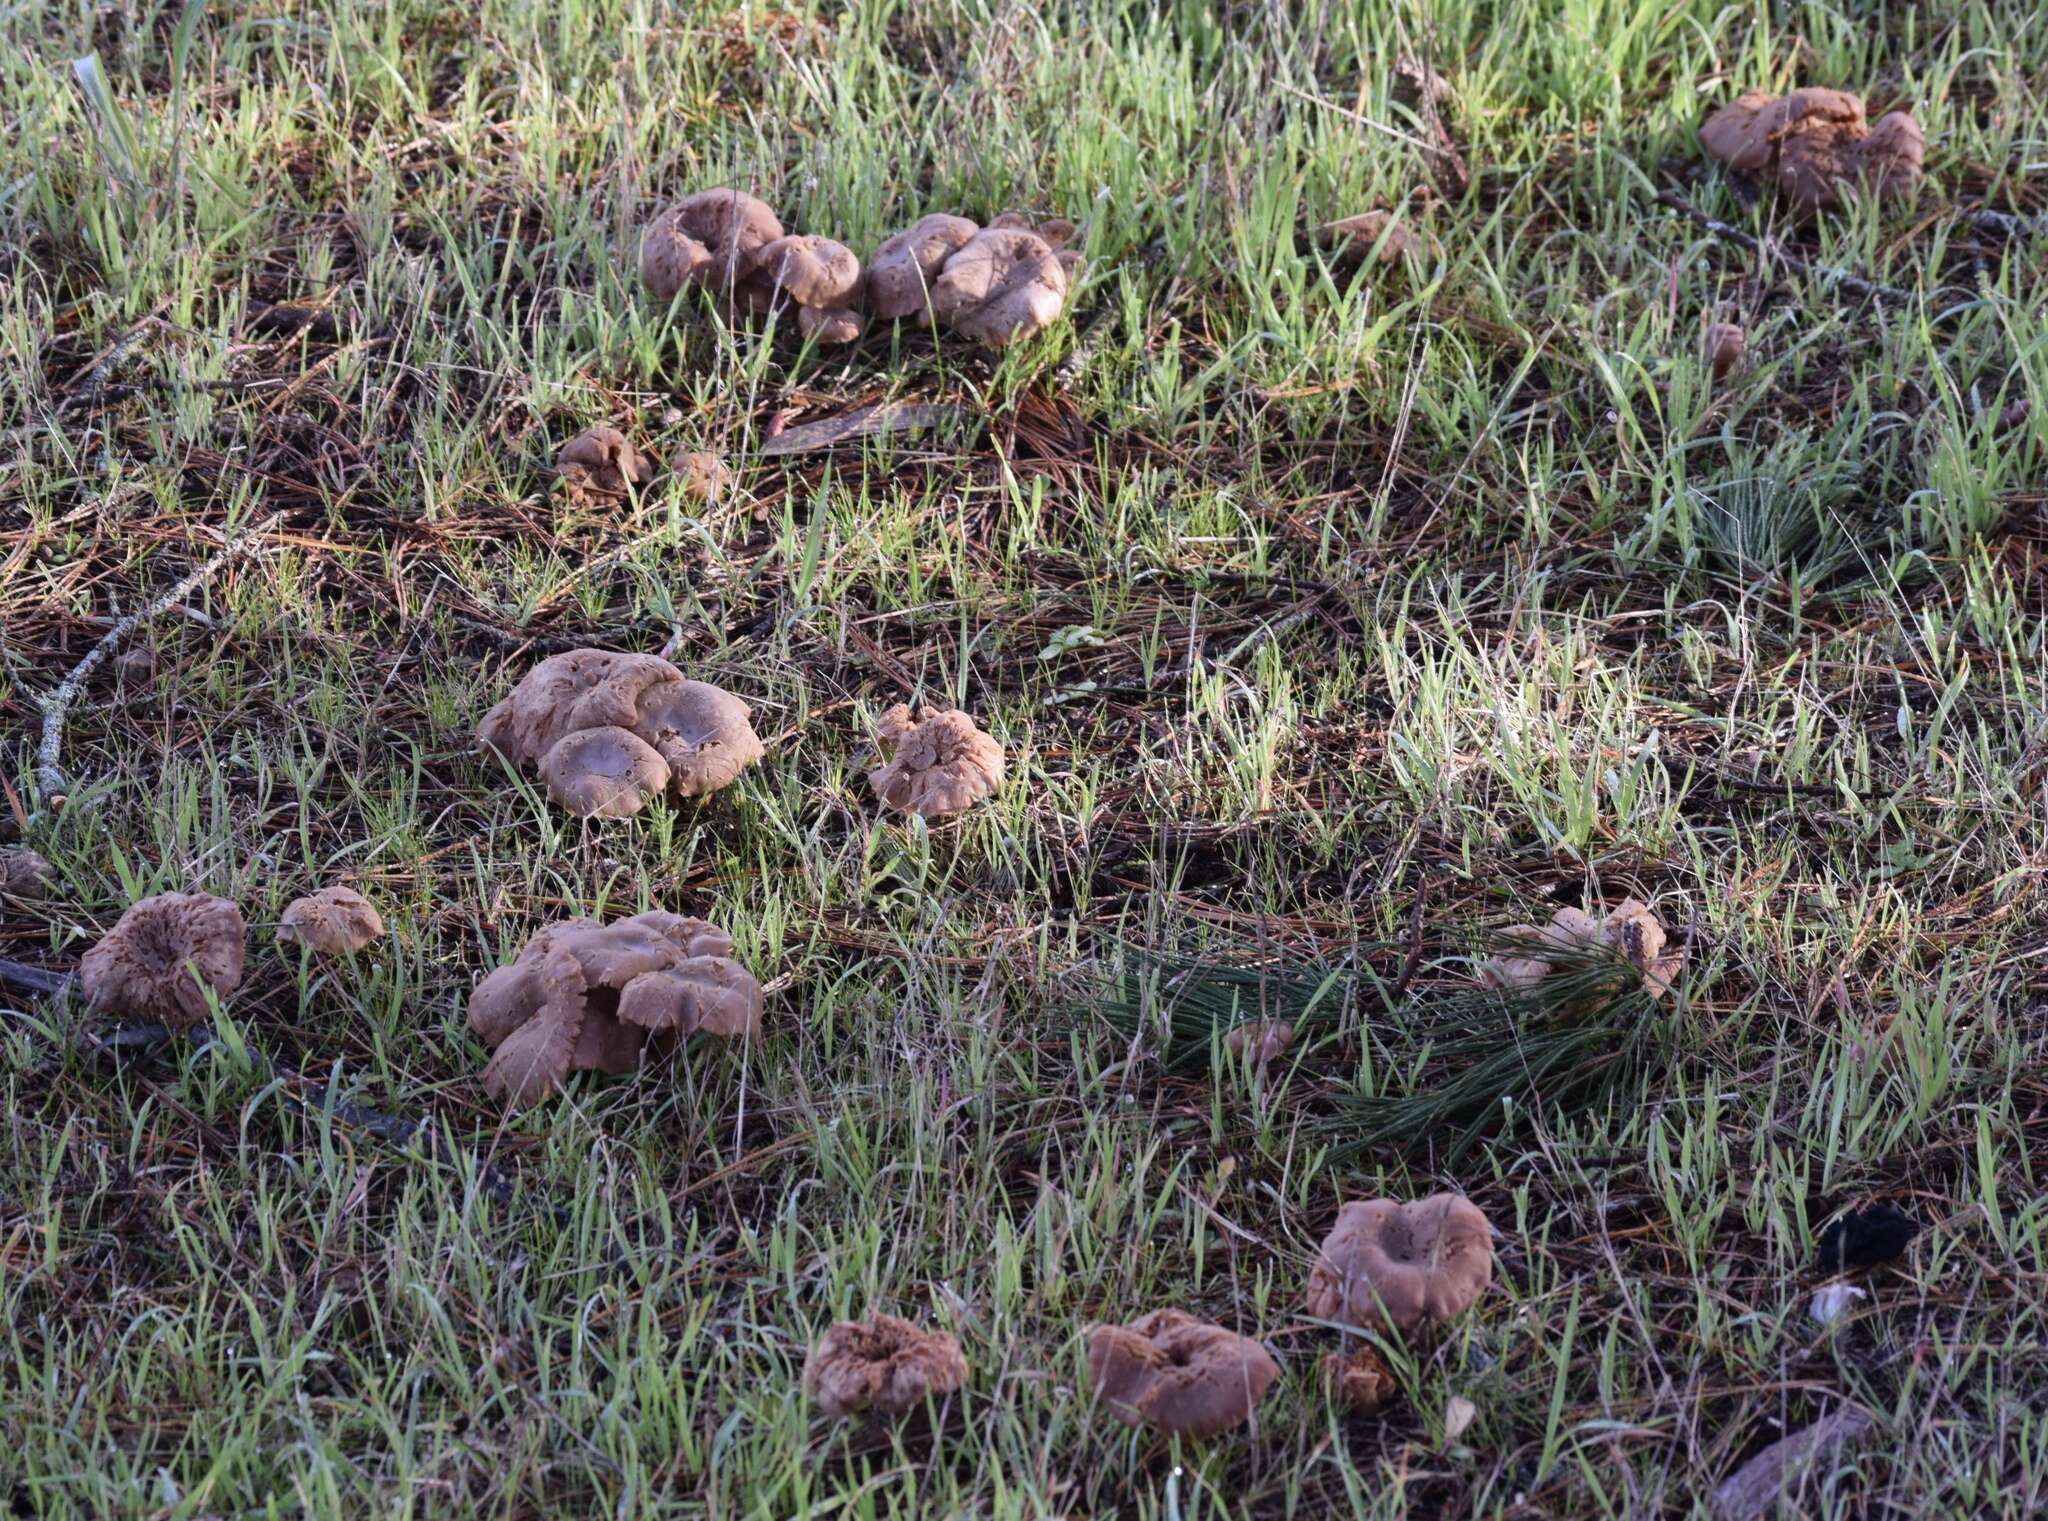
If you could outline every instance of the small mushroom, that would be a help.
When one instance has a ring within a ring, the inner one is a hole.
[[[1601,941],[1642,972],[1644,989],[1654,997],[1660,997],[1669,992],[1683,963],[1683,951],[1664,955],[1668,936],[1665,926],[1648,906],[1631,897],[1609,911],[1600,929]]]
[[[1398,1381],[1385,1359],[1371,1343],[1360,1343],[1353,1350],[1328,1353],[1322,1364],[1326,1382],[1335,1396],[1365,1412],[1377,1411],[1399,1395]]]
[[[716,454],[700,451],[685,451],[677,454],[671,464],[671,472],[680,483],[685,496],[713,505],[723,499],[732,486],[732,471]]]
[[[937,317],[965,337],[997,349],[1045,330],[1058,320],[1064,308],[1069,286],[1070,264],[1038,233],[999,221],[974,236],[947,260],[931,289],[931,306]]]
[[[653,478],[654,466],[618,429],[600,425],[582,431],[563,446],[556,457],[556,475],[573,501],[588,506],[613,501],[646,484]]]
[[[1491,1282],[1493,1254],[1489,1224],[1484,1214],[1464,1196],[1441,1193],[1410,1204],[1381,1199],[1345,1203],[1312,1268],[1304,1301],[1309,1315],[1364,1329],[1411,1330],[1451,1319],[1471,1305]]]
[[[957,1338],[942,1332],[921,1330],[908,1322],[876,1311],[860,1322],[836,1322],[810,1350],[802,1376],[803,1388],[825,1415],[836,1418],[867,1408],[898,1415],[921,1404],[930,1396],[943,1396],[961,1388],[969,1371]]]
[[[944,214],[924,215],[908,229],[884,240],[868,262],[866,301],[869,313],[879,321],[890,322],[930,313],[930,290],[947,261],[981,230],[968,218]]]
[[[1604,920],[1572,907],[1560,908],[1542,931],[1526,925],[1512,927],[1503,933],[1511,948],[1486,960],[1478,974],[1485,986],[1508,991],[1526,991],[1538,985],[1555,970],[1555,963],[1541,952],[1546,943],[1567,955],[1605,949],[1626,960],[1641,972],[1645,991],[1658,998],[1669,992],[1684,961],[1683,950],[1664,955],[1668,932],[1651,909],[1630,897],[1608,912]]]
[[[123,652],[113,663],[117,679],[123,686],[145,683],[153,674],[156,664],[156,657],[153,651],[144,646],[138,646]]]
[[[125,911],[111,930],[84,955],[77,971],[81,988],[90,1006],[142,1019],[155,1020],[175,1029],[189,1029],[203,1022],[210,1013],[203,986],[223,996],[239,985],[243,973],[245,925],[240,909],[230,901],[202,893],[173,892],[142,899]]]
[[[50,862],[34,850],[23,846],[0,850],[0,895],[24,898],[38,896],[55,881],[55,872]]]
[[[701,796],[725,787],[765,754],[743,702],[714,685],[685,678],[675,666],[655,656],[580,649],[551,657],[537,666],[478,723],[478,742],[516,765],[537,767],[556,802],[582,817],[629,817],[666,789],[681,797]]]
[[[383,934],[384,924],[375,906],[359,892],[343,885],[333,885],[294,900],[287,906],[279,922],[277,937],[281,944],[298,945],[322,956],[340,956],[359,952]]]
[[[802,336],[826,345],[854,342],[864,329],[864,319],[853,308],[861,297],[862,281],[859,261],[850,249],[832,240],[817,235],[794,235],[781,238],[763,247],[752,283],[756,288],[778,293],[795,306]]]
[[[1741,325],[1733,322],[1718,321],[1708,325],[1703,336],[1702,359],[1715,379],[1721,379],[1747,363],[1748,355],[1746,332]]]
[[[1088,1334],[1087,1364],[1090,1387],[1118,1419],[1130,1425],[1146,1423],[1164,1432],[1209,1437],[1243,1424],[1280,1372],[1277,1363],[1261,1343],[1174,1308],[1154,1311],[1125,1326],[1097,1325]]]
[[[707,922],[656,910],[604,925],[592,920],[571,920],[543,927],[531,937],[516,960],[482,978],[469,998],[469,1025],[494,1051],[483,1078],[486,1089],[512,1107],[528,1106],[556,1091],[571,1070],[631,1073],[651,1046],[661,1048],[690,1033],[751,1037],[761,1030],[763,994],[757,979],[731,958],[731,938]]]
[[[1294,1041],[1295,1029],[1291,1023],[1275,1019],[1263,1019],[1238,1026],[1226,1033],[1224,1045],[1234,1056],[1242,1056],[1249,1049],[1255,1066],[1264,1067],[1282,1055]]]
[[[1376,254],[1378,263],[1391,265],[1408,258],[1426,258],[1430,249],[1426,238],[1412,230],[1406,218],[1390,210],[1376,209],[1321,225],[1316,234],[1318,244],[1330,252],[1338,269],[1354,269]]]
[[[642,236],[641,275],[651,294],[664,302],[687,284],[702,284],[718,291],[735,291],[756,272],[762,250],[784,235],[773,209],[753,196],[726,187],[696,192],[657,216]]]
[[[1864,103],[1854,95],[1827,88],[1802,88],[1778,98],[1754,89],[1716,111],[1700,128],[1700,141],[1707,154],[1735,170],[1770,179],[1798,211],[1829,210],[1841,204],[1844,194],[1860,189],[1881,197],[1897,197],[1913,191],[1924,168],[1925,140],[1918,123],[1906,112],[1888,113],[1874,129],[1866,124]]]
[[[884,714],[877,731],[878,742],[893,752],[886,762],[869,773],[870,783],[885,805],[932,820],[957,815],[994,792],[1003,779],[1005,764],[1001,747],[963,711],[924,709],[913,720],[910,708],[900,703]]]

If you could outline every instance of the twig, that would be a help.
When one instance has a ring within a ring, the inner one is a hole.
[[[73,669],[54,693],[44,700],[44,717],[37,755],[36,782],[42,798],[53,808],[61,808],[65,802],[63,773],[58,764],[67,713],[90,675],[142,626],[168,611],[250,549],[255,540],[275,527],[283,517],[281,511],[226,544],[218,553],[148,605],[118,620]]]
[[[1868,1436],[1875,1424],[1870,1414],[1858,1407],[1846,1404],[1799,1433],[1783,1438],[1760,1451],[1712,1492],[1712,1508],[1719,1521],[1757,1521],[1777,1508],[1781,1499],[1797,1492],[1804,1481],[1824,1465],[1833,1462],[1839,1450]]]
[[[1419,969],[1423,954],[1423,929],[1427,897],[1427,877],[1418,876],[1417,889],[1410,916],[1409,931],[1409,946],[1392,992],[1392,997],[1397,999],[1405,995]]]
[[[1828,284],[1835,285],[1869,299],[1910,305],[1916,298],[1913,294],[1871,282],[1847,271],[1813,264],[1802,256],[1769,239],[1761,239],[1706,214],[1674,192],[1660,191],[1654,196],[1657,202],[1685,216],[1716,238],[1737,244],[1764,259],[1776,261]]]

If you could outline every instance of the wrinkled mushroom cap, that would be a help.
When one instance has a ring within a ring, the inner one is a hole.
[[[1410,257],[1425,257],[1429,251],[1426,239],[1412,230],[1406,219],[1389,210],[1369,211],[1323,224],[1317,231],[1317,244],[1331,251],[1338,268],[1356,267],[1377,251],[1377,261],[1383,264],[1393,264]]]
[[[996,349],[1044,330],[1056,322],[1063,310],[1069,285],[1069,271],[1049,244],[1036,234],[1017,226],[992,225],[976,235],[949,258],[932,286],[931,301],[935,314],[962,335]]]
[[[360,951],[383,934],[383,920],[374,905],[360,893],[343,885],[333,885],[294,900],[287,906],[279,922],[277,937],[280,943],[301,945],[319,955],[338,956]]]
[[[572,497],[580,501],[625,496],[630,488],[644,486],[654,475],[653,463],[638,452],[621,431],[602,425],[588,428],[567,442],[557,454],[556,465],[558,476]]]
[[[1748,355],[1746,332],[1740,324],[1723,321],[1709,324],[1704,333],[1702,344],[1703,361],[1717,380],[1746,364]]]
[[[685,451],[677,454],[671,462],[671,472],[679,482],[685,495],[706,503],[716,503],[724,497],[732,484],[732,471],[716,454],[703,451]]]
[[[779,291],[798,306],[829,310],[845,307],[856,297],[862,281],[858,257],[844,245],[818,235],[787,235],[761,248],[755,279]]]
[[[1479,980],[1486,986],[1497,990],[1513,992],[1526,991],[1538,985],[1554,969],[1550,961],[1514,950],[1490,956],[1479,969]],[[1517,947],[1527,946],[1542,939],[1544,933],[1529,924],[1508,927],[1503,937]]]
[[[1151,1312],[1126,1326],[1098,1325],[1089,1331],[1087,1357],[1090,1389],[1125,1424],[1148,1424],[1164,1432],[1207,1437],[1243,1424],[1280,1371],[1263,1344],[1175,1308]]]
[[[200,981],[222,996],[238,986],[243,973],[245,925],[236,904],[207,894],[175,892],[142,899],[124,912],[113,928],[85,954],[77,971],[81,988],[91,1006],[181,1029],[194,1027],[208,1018],[208,1005]]]
[[[23,846],[0,850],[0,894],[19,897],[37,896],[55,880],[55,873],[51,863],[34,850]]]
[[[722,291],[748,280],[759,265],[761,250],[784,235],[773,209],[753,196],[726,187],[693,193],[656,218],[643,237],[641,259],[643,279],[656,299],[668,300],[686,283],[700,283]]]
[[[605,926],[593,920],[571,920],[544,927],[530,939],[516,960],[481,979],[470,997],[469,1026],[495,1052],[483,1075],[486,1089],[515,1108],[553,1094],[573,1069],[622,1074],[636,1069],[645,1048],[692,1033],[750,1037],[760,1033],[763,994],[757,979],[731,958],[731,938],[705,921],[652,910]]]
[[[1461,1195],[1443,1193],[1409,1204],[1382,1199],[1344,1204],[1311,1269],[1305,1300],[1309,1315],[1365,1329],[1387,1328],[1407,1332],[1419,1326],[1444,1322],[1468,1308],[1491,1282],[1493,1256],[1490,1229],[1483,1212]]]
[[[865,329],[865,319],[861,313],[847,308],[825,309],[802,306],[797,309],[798,327],[803,337],[824,346],[839,346],[857,341]]]
[[[864,1322],[836,1322],[811,1349],[802,1375],[803,1388],[826,1416],[835,1417],[868,1408],[894,1414],[913,1409],[929,1397],[952,1393],[963,1385],[969,1371],[958,1340],[947,1333],[921,1330],[908,1322],[882,1313],[871,1313]]]
[[[976,223],[966,218],[942,213],[924,216],[906,230],[884,240],[870,259],[867,274],[867,307],[878,321],[892,322],[928,311],[929,293],[946,261],[980,231]]]
[[[889,760],[869,773],[870,783],[885,804],[902,811],[935,820],[960,813],[994,792],[1003,779],[1005,764],[1001,747],[963,711],[925,709],[913,720],[908,706],[899,704],[884,714],[877,731],[880,743],[894,751]]]
[[[1225,1046],[1234,1055],[1243,1055],[1249,1048],[1255,1065],[1264,1066],[1281,1056],[1292,1044],[1295,1034],[1294,1026],[1288,1022],[1275,1019],[1262,1019],[1231,1029],[1225,1036]]]
[[[1665,926],[1647,905],[1631,897],[1609,911],[1600,931],[1601,941],[1641,971],[1645,990],[1655,997],[1660,997],[1670,990],[1682,965],[1683,951],[1665,954],[1668,935]]]
[[[1859,148],[1858,178],[1871,192],[1881,197],[1910,193],[1923,174],[1926,148],[1924,132],[1914,117],[1906,112],[1890,112],[1877,121]]]
[[[1827,209],[1839,205],[1844,193],[1862,187],[1881,197],[1907,193],[1918,183],[1924,163],[1925,140],[1918,123],[1907,113],[1889,113],[1874,130],[1866,124],[1864,102],[1848,92],[1816,87],[1794,90],[1782,98],[1751,90],[1714,113],[1700,129],[1701,144],[1709,155],[1735,169],[1772,179],[1780,192],[1800,211]]]
[[[1755,174],[1771,162],[1777,134],[1784,128],[1786,103],[1762,90],[1750,90],[1715,111],[1702,126],[1699,134],[1703,150],[1711,157],[1736,170]]]
[[[1379,1410],[1399,1394],[1398,1380],[1380,1352],[1369,1343],[1362,1343],[1351,1349],[1327,1354],[1323,1363],[1324,1376],[1334,1396],[1365,1412]]]
[[[537,766],[558,803],[583,816],[627,816],[666,787],[680,796],[701,796],[725,786],[765,755],[744,702],[711,684],[690,680],[668,661],[652,656],[581,649],[550,657],[536,667],[478,723],[478,742],[518,766]]]

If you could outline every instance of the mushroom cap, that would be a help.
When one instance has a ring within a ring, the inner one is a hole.
[[[577,817],[618,818],[636,815],[648,801],[668,788],[671,770],[654,748],[629,729],[608,725],[578,730],[562,737],[541,759],[539,770],[552,798]]]
[[[337,956],[360,951],[383,934],[384,924],[376,907],[358,891],[343,885],[332,885],[292,901],[285,909],[276,932],[280,943],[301,945],[320,955]]]
[[[1176,1309],[1156,1310],[1125,1326],[1099,1325],[1089,1331],[1087,1358],[1090,1389],[1126,1424],[1145,1423],[1165,1432],[1207,1437],[1243,1424],[1279,1373],[1279,1366],[1261,1343]]]
[[[1365,1329],[1386,1328],[1406,1332],[1422,1324],[1445,1322],[1470,1306],[1491,1281],[1493,1255],[1490,1228],[1483,1212],[1461,1195],[1442,1193],[1408,1204],[1381,1199],[1344,1204],[1312,1267],[1305,1298],[1308,1314]]]
[[[556,458],[557,474],[575,497],[619,497],[653,479],[654,463],[638,452],[622,432],[608,426],[599,425],[586,429],[564,444]]]
[[[1609,911],[1600,930],[1601,941],[1641,971],[1645,990],[1655,997],[1661,997],[1670,990],[1682,965],[1683,951],[1664,954],[1668,936],[1665,926],[1647,905],[1631,897],[1625,899]]]
[[[892,322],[928,311],[930,289],[948,259],[980,231],[976,223],[964,217],[934,213],[922,217],[908,229],[883,240],[872,256],[867,269],[867,307],[876,320]]]
[[[878,728],[878,740],[894,750],[889,761],[869,772],[869,781],[885,805],[932,820],[959,814],[994,792],[1003,779],[1005,764],[1001,747],[962,710],[923,710],[913,722],[909,706],[899,704],[885,713]]]
[[[1295,1028],[1291,1023],[1275,1019],[1263,1019],[1236,1026],[1225,1035],[1225,1047],[1235,1055],[1242,1055],[1250,1048],[1255,1065],[1264,1066],[1281,1056],[1291,1045],[1295,1035]]]
[[[487,1089],[516,1108],[552,1094],[573,1069],[620,1074],[634,1071],[651,1042],[690,1033],[753,1036],[760,1032],[763,993],[755,978],[731,958],[732,939],[707,921],[656,910],[606,924],[587,919],[558,922],[536,931],[514,961],[481,978],[469,999],[469,1026],[495,1052],[483,1075]]]
[[[185,1030],[204,1022],[209,1013],[201,982],[223,996],[238,986],[243,973],[245,924],[239,908],[230,901],[202,893],[173,892],[142,899],[125,911],[111,930],[86,953],[78,968],[79,983],[89,1005]]]
[[[1362,263],[1377,250],[1377,261],[1383,264],[1394,264],[1408,257],[1425,257],[1428,251],[1426,239],[1411,229],[1406,219],[1389,210],[1375,209],[1324,224],[1317,229],[1316,239],[1319,245],[1331,251],[1338,268],[1351,268]]]
[[[706,503],[715,503],[724,497],[732,484],[732,471],[716,454],[703,451],[685,451],[677,454],[671,462],[671,472],[679,481],[685,495]]]
[[[712,684],[686,679],[675,666],[656,656],[579,649],[547,658],[532,670],[478,723],[478,742],[518,766],[540,766],[558,803],[584,815],[621,816],[635,812],[666,786],[681,796],[700,796],[725,786],[765,754],[742,701]],[[627,731],[603,734],[555,758],[555,749],[568,737],[599,730]]]
[[[773,209],[749,194],[722,187],[692,193],[658,216],[643,237],[641,256],[643,279],[657,299],[667,300],[685,283],[695,282],[721,291],[745,281],[758,267],[761,250],[784,235]]]
[[[1538,985],[1554,968],[1550,961],[1515,951],[1509,951],[1489,957],[1480,967],[1478,975],[1482,985],[1501,991],[1526,991]],[[1544,933],[1529,924],[1508,927],[1503,936],[1519,947],[1545,939]]]
[[[778,239],[761,248],[757,265],[758,276],[799,306],[830,310],[846,307],[856,296],[862,280],[858,258],[847,246],[818,235],[790,235]]]
[[[865,319],[862,314],[849,308],[828,309],[800,306],[797,310],[798,328],[803,337],[826,347],[844,345],[857,341],[865,330]]]
[[[1785,99],[1785,124],[1778,137],[1778,187],[1800,209],[1827,209],[1839,204],[1838,181],[1854,174],[1858,158],[1857,146],[1868,134],[1862,101],[1842,91],[1810,88],[1792,91]]]
[[[1702,344],[1702,358],[1714,377],[1720,379],[1744,365],[1748,357],[1746,332],[1740,324],[1722,321],[1709,324],[1704,333]]]
[[[1753,174],[1763,169],[1771,162],[1776,136],[1784,127],[1786,112],[1785,100],[1753,88],[1716,110],[1701,127],[1699,134],[1702,148],[1711,157],[1736,170]]]
[[[50,862],[34,850],[23,846],[0,850],[0,894],[18,897],[35,896],[55,881],[55,872]]]
[[[1777,98],[1753,89],[1716,111],[1699,130],[1702,147],[1712,157],[1734,169],[1774,179],[1779,191],[1802,212],[1836,207],[1846,192],[1862,187],[1882,197],[1908,193],[1917,184],[1924,166],[1925,138],[1917,122],[1906,112],[1889,113],[1874,129],[1866,124],[1864,103],[1850,92],[1809,86]]]
[[[938,317],[962,335],[991,347],[999,348],[1042,331],[1058,319],[1065,305],[1070,271],[1044,239],[1022,227],[1002,225],[998,223],[977,234],[948,259],[931,289],[931,306]]]
[[[1876,122],[1860,146],[1858,172],[1860,182],[1880,197],[1908,194],[1915,188],[1924,171],[1926,144],[1924,132],[1914,117],[1907,112],[1889,112]]]
[[[1355,1348],[1331,1353],[1324,1358],[1323,1368],[1325,1377],[1335,1395],[1358,1409],[1369,1412],[1382,1408],[1399,1394],[1399,1385],[1393,1371],[1379,1351],[1369,1343],[1360,1343]]]
[[[826,1416],[836,1417],[867,1408],[900,1414],[922,1403],[928,1396],[949,1394],[964,1385],[968,1370],[958,1339],[946,1333],[921,1330],[905,1320],[873,1312],[862,1322],[841,1321],[831,1326],[810,1351],[802,1376],[803,1388]]]

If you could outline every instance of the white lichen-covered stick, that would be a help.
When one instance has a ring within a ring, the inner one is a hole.
[[[283,513],[274,513],[262,523],[230,540],[219,552],[141,610],[123,617],[89,650],[44,704],[44,719],[37,753],[36,782],[42,800],[55,809],[64,804],[64,776],[59,764],[65,718],[89,676],[143,626],[167,612],[253,547],[254,542],[281,522]]]

